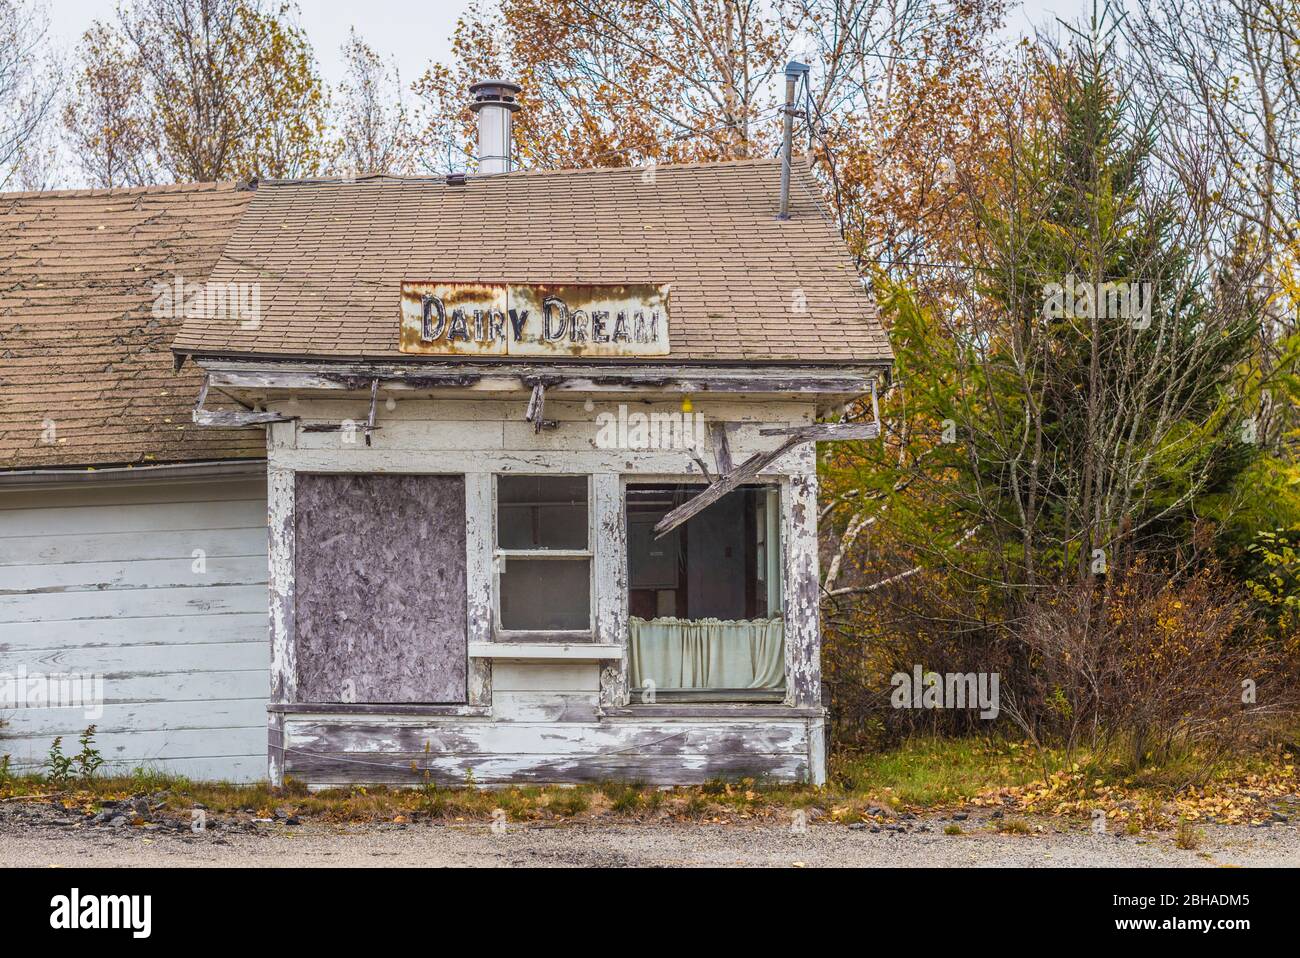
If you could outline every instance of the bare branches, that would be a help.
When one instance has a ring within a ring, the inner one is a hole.
[[[59,91],[58,83],[43,61],[49,25],[45,7],[34,0],[0,0],[0,189],[16,184],[23,188],[43,188],[46,171],[52,160],[45,148],[43,133]]]
[[[347,68],[346,76],[338,90],[339,103],[336,116],[337,140],[335,166],[342,172],[354,174],[378,173],[409,174],[416,170],[419,141],[414,132],[412,112],[398,69],[385,61],[353,29],[342,50]]]

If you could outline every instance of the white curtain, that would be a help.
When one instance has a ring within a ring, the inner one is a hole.
[[[777,689],[784,687],[784,639],[782,619],[722,620],[711,618],[692,620],[665,617],[648,620],[631,617],[629,633],[630,678],[633,688],[643,688],[648,679],[659,689]]]

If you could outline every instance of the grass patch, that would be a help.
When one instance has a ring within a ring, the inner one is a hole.
[[[1020,743],[991,739],[947,739],[919,738],[908,742],[896,750],[842,757],[832,762],[833,783],[847,793],[877,797],[889,803],[920,807],[931,807],[964,802],[995,788],[1021,786],[1041,777],[1041,768],[1033,751]]]
[[[553,813],[567,818],[576,816],[586,812],[590,807],[592,801],[584,789],[576,788],[557,789],[550,797],[547,803],[547,809]]]
[[[1032,834],[1033,830],[1030,824],[1025,820],[1018,818],[1005,818],[997,821],[995,828],[998,832],[1006,834],[1024,835],[1028,835]]]
[[[1139,776],[1106,759],[1037,751],[1024,743],[990,738],[955,740],[916,738],[889,752],[833,755],[829,785],[821,787],[747,779],[666,789],[617,780],[573,787],[528,785],[486,789],[473,785],[441,786],[430,783],[412,788],[356,787],[313,792],[292,779],[280,790],[261,784],[197,783],[151,770],[56,783],[40,775],[10,773],[0,780],[0,799],[30,797],[85,811],[107,801],[148,794],[174,814],[187,816],[196,803],[215,815],[272,818],[278,812],[331,822],[437,821],[449,823],[492,821],[494,810],[503,810],[511,822],[623,819],[646,821],[661,819],[782,822],[801,809],[809,822],[832,821],[842,824],[887,820],[903,812],[970,806],[1002,809],[1009,815],[1059,815],[1086,819],[1101,808],[1116,827],[1130,833],[1174,829],[1178,820],[1243,822],[1268,818],[1267,804],[1299,789],[1290,745],[1250,753],[1219,763],[1212,778],[1202,788],[1185,785],[1192,759],[1176,756],[1167,767],[1146,769]],[[1010,817],[996,827],[1013,833],[1026,822]]]
[[[965,834],[961,826],[951,822],[950,824],[946,825],[943,831],[945,835],[956,836]]]

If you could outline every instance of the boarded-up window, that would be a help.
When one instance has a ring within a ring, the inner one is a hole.
[[[295,624],[298,701],[321,703],[461,703],[466,701],[467,637],[466,610],[465,494],[463,476],[321,475],[300,474],[296,481]]]

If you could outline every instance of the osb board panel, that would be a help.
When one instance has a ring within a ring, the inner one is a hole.
[[[296,480],[295,551],[297,700],[302,702],[461,703],[466,701],[467,635],[465,489],[463,476],[299,474]]]

